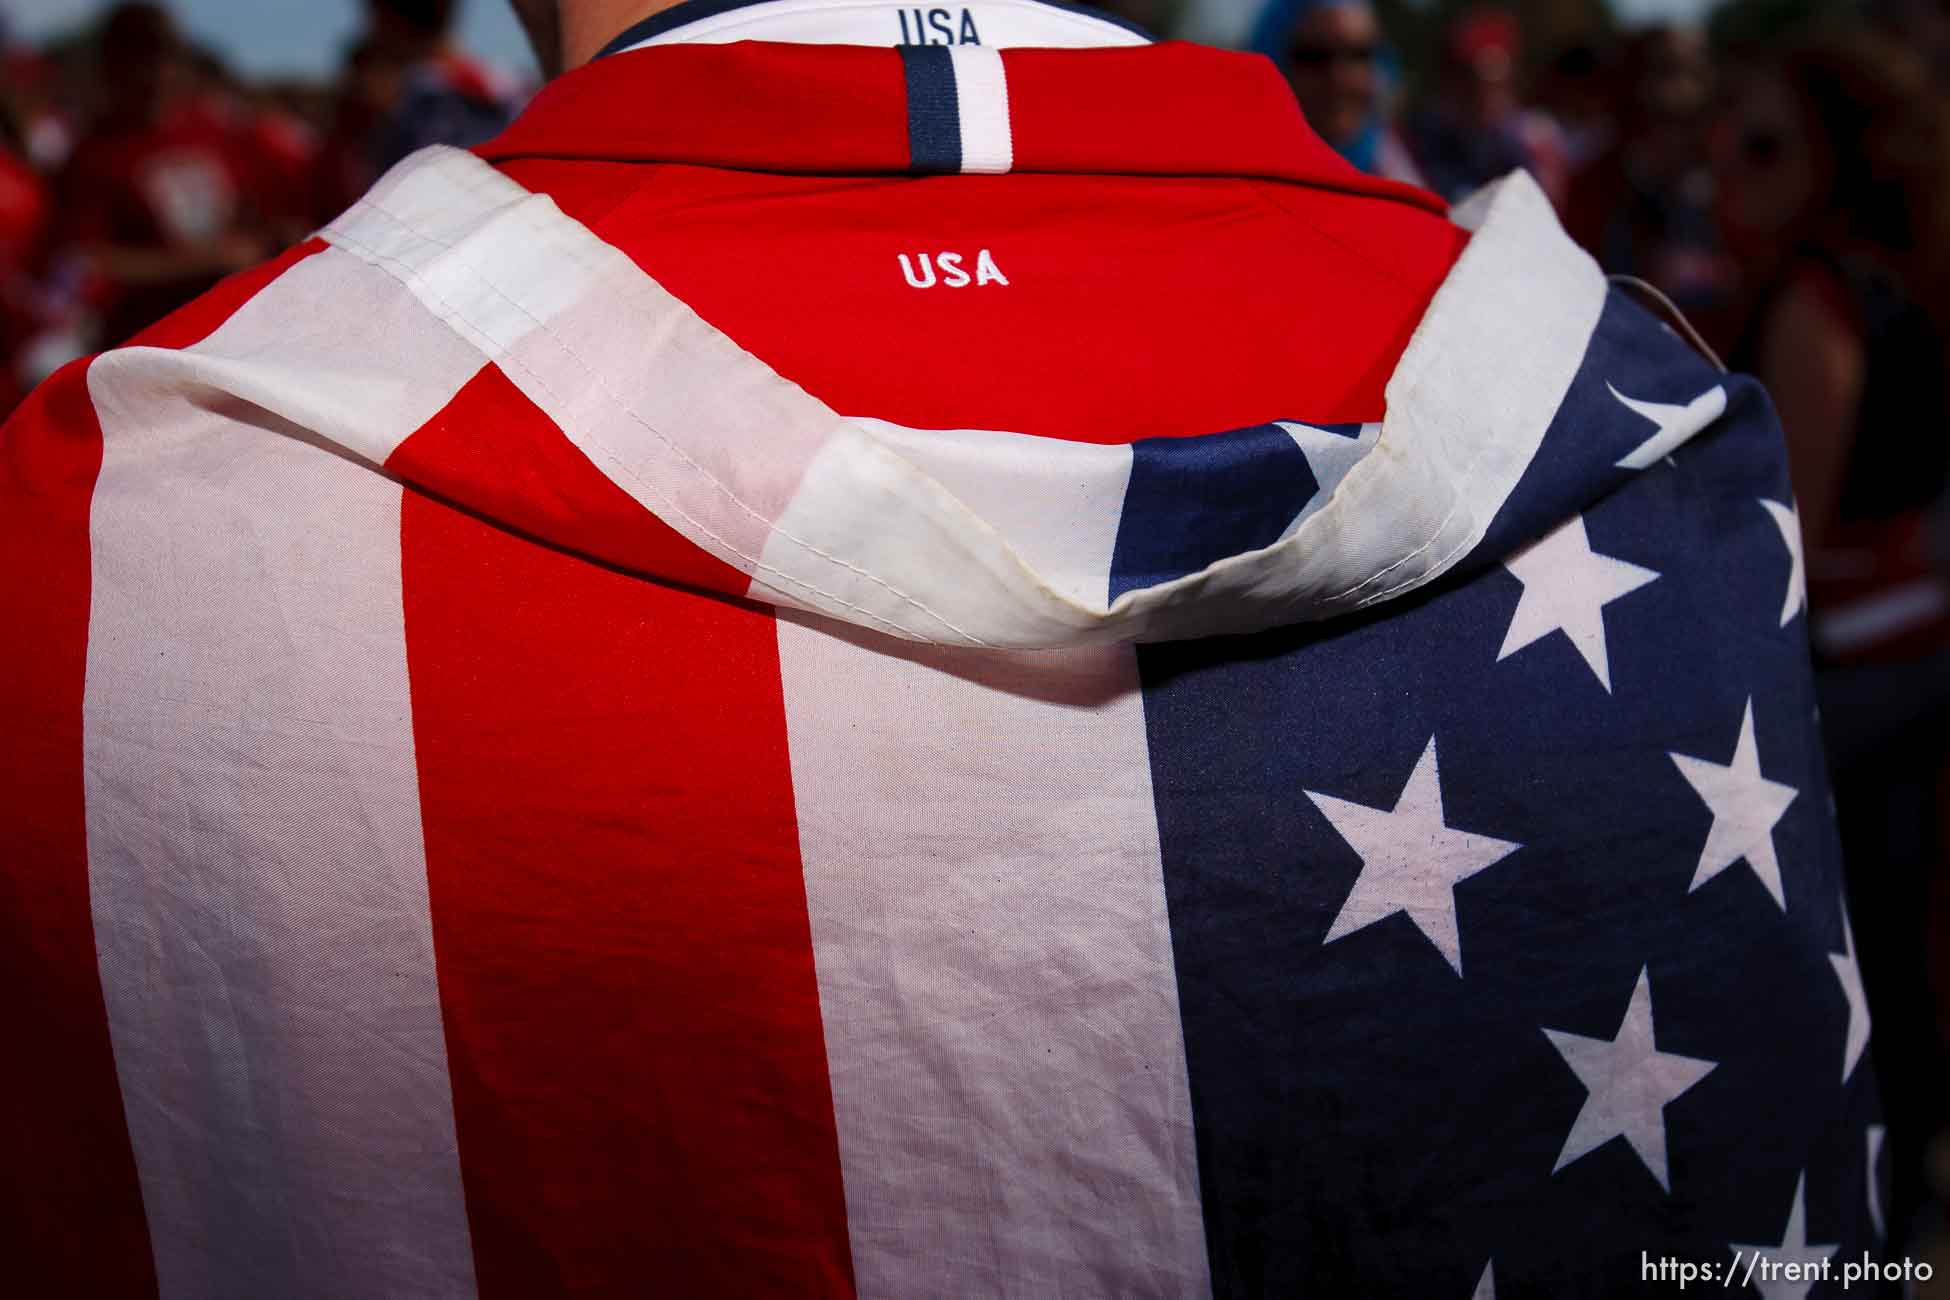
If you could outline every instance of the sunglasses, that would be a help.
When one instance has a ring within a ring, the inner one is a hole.
[[[1339,63],[1365,65],[1373,63],[1379,53],[1377,45],[1338,45],[1296,44],[1288,49],[1288,58],[1295,67],[1311,70],[1320,70]]]

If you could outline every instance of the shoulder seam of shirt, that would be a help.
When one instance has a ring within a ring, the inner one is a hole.
[[[1302,211],[1286,202],[1285,197],[1276,190],[1276,186],[1289,183],[1254,177],[1241,177],[1257,199],[1281,215],[1303,226],[1323,240],[1339,248],[1375,274],[1412,294],[1422,294],[1423,287],[1413,283],[1393,269],[1375,259],[1368,251],[1348,243],[1340,237],[1324,229]],[[1398,201],[1382,195],[1350,195],[1349,197],[1379,199],[1383,201]],[[1413,210],[1424,211],[1411,204],[1405,204]]]

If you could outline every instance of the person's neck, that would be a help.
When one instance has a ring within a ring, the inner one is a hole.
[[[564,69],[573,69],[590,61],[614,38],[638,22],[675,6],[681,0],[562,0],[560,7],[560,41]]]

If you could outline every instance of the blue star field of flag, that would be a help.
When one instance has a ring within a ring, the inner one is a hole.
[[[1641,1295],[1643,1254],[1726,1263],[1737,1247],[1793,1258],[1880,1256],[1872,1154],[1877,1116],[1863,1000],[1815,720],[1795,522],[1778,427],[1757,385],[1715,373],[1635,305],[1614,294],[1541,448],[1479,547],[1440,583],[1357,618],[1230,639],[1142,647],[1140,660],[1215,1294],[1448,1297]],[[1261,427],[1220,450],[1217,519],[1252,546],[1276,537],[1318,486]],[[1199,567],[1142,528],[1144,476],[1136,471],[1113,592]],[[1239,516],[1240,447],[1273,457],[1262,519]],[[1841,1294],[1837,1283],[1769,1287],[1776,1295]],[[1719,416],[1690,442],[1674,433]]]

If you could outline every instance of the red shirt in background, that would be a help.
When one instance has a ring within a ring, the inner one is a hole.
[[[110,247],[151,250],[190,250],[206,246],[245,230],[260,169],[235,131],[206,112],[169,113],[157,124],[99,126],[80,142],[61,180],[67,238],[84,249]],[[108,282],[103,288],[104,343],[117,343],[209,289],[221,276],[215,272],[200,272],[144,284]]]

